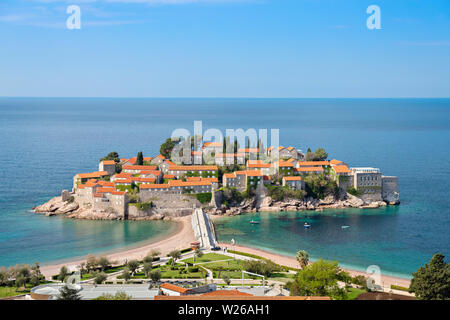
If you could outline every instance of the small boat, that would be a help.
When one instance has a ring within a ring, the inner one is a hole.
[[[305,222],[304,227],[305,229],[309,229],[311,226],[311,225]]]
[[[348,226],[344,225],[346,226],[341,226],[342,229],[350,228],[350,226]]]
[[[251,219],[250,224],[258,224],[261,222],[253,220],[252,220]]]

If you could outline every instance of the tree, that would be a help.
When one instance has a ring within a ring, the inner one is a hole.
[[[162,252],[158,249],[152,249],[150,253],[150,254],[154,259],[160,255],[161,253]]]
[[[309,147],[305,157],[306,161],[323,161],[327,159],[328,157],[328,155],[323,148],[317,148],[313,153]]]
[[[17,288],[19,288],[23,286],[24,290],[26,290],[27,279],[26,277],[22,275],[18,275],[15,280],[15,284]]]
[[[130,271],[128,267],[125,267],[123,270],[122,274],[122,278],[127,282],[130,280],[131,276],[131,275]]]
[[[37,286],[39,285],[41,280],[43,277],[41,272],[39,263],[36,262],[31,268],[31,273],[30,282],[33,286]]]
[[[86,267],[89,273],[90,272],[97,268],[98,264],[98,260],[97,260],[96,256],[90,254],[87,256]]]
[[[81,296],[78,294],[79,290],[69,287],[71,286],[65,285],[60,289],[59,294],[57,297],[57,300],[81,300]]]
[[[152,263],[154,259],[152,255],[150,254],[146,254],[148,255],[144,257],[143,262],[146,263]]]
[[[450,263],[446,263],[444,255],[440,253],[436,253],[431,259],[429,263],[419,268],[413,275],[410,286],[409,292],[414,293],[418,299],[425,300],[450,300]]]
[[[133,275],[135,275],[136,271],[138,268],[140,264],[138,260],[130,260],[127,264],[127,266],[132,274]]]
[[[178,250],[174,250],[170,252],[169,255],[172,259],[172,267],[173,267],[177,259],[179,259],[181,256],[181,252]]]
[[[231,281],[230,277],[228,275],[224,274],[222,278],[224,282],[228,285],[230,285]]]
[[[171,153],[176,144],[175,143],[172,139],[173,138],[167,138],[165,142],[160,146],[160,154],[169,159],[171,158]]]
[[[120,158],[118,153],[116,152],[110,152],[108,155],[100,159],[100,162],[104,160],[114,160],[116,162],[120,162]]]
[[[149,278],[150,273],[152,270],[152,263],[150,262],[148,263],[144,263],[143,268],[144,273],[146,278]]]
[[[309,261],[309,254],[304,250],[302,250],[297,252],[296,259],[297,260],[299,264],[302,269],[308,265]]]
[[[258,274],[263,275],[266,277],[270,277],[273,273],[280,270],[279,266],[273,262],[268,260],[249,260],[247,261],[243,261],[243,267],[246,271]]]
[[[100,266],[101,270],[101,271],[105,271],[105,269],[107,269],[111,264],[109,260],[104,256],[100,257],[97,261],[98,266]]]
[[[1,267],[3,268],[0,268],[0,286],[6,285],[8,282],[9,278],[9,274],[8,270],[4,267]]]
[[[160,270],[155,270],[151,272],[150,275],[151,280],[155,282],[159,281],[161,278],[161,274]]]
[[[338,286],[339,276],[341,271],[338,266],[338,262],[326,261],[322,259],[307,266],[303,269],[299,270],[294,281],[289,284],[290,292],[292,296],[328,296],[337,299],[345,299],[346,295],[346,291]]]
[[[66,266],[62,266],[60,269],[59,275],[58,275],[57,279],[62,282],[66,279],[69,274],[69,272]]]
[[[143,165],[144,163],[143,154],[142,152],[138,152],[136,162],[135,164],[138,165]]]
[[[126,293],[122,291],[119,291],[114,294],[115,295],[109,294],[107,293],[100,296],[93,300],[131,300],[132,298],[133,297],[126,294]]]
[[[319,174],[310,174],[303,178],[305,182],[306,188],[308,195],[314,198],[318,199],[322,199],[328,195],[332,194],[337,196],[339,189],[335,181],[323,174],[317,175]]]
[[[103,272],[96,272],[95,274],[94,281],[96,284],[100,284],[104,282],[107,278],[107,275]]]
[[[201,258],[203,255],[203,251],[202,253],[201,249],[196,249],[194,252],[194,260],[193,258],[194,262],[196,257]]]

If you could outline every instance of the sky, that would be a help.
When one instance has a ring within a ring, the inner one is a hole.
[[[234,0],[0,0],[0,96],[17,97],[258,97],[262,98],[419,97],[450,97],[450,1],[446,0]],[[79,5],[81,13],[81,29],[67,29],[66,22],[70,15],[66,11],[69,5]],[[381,29],[368,29],[367,20],[371,15],[365,11],[371,4],[380,7]]]

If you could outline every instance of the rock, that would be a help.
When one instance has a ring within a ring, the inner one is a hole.
[[[284,209],[287,211],[297,211],[297,206],[293,205],[289,205],[291,206],[288,206]]]
[[[347,198],[346,202],[348,203],[348,206],[355,207],[360,207],[364,205],[364,201],[361,199],[348,193],[347,194]]]
[[[74,202],[70,203],[66,203],[61,207],[56,210],[55,213],[60,214],[64,214],[77,210],[79,207],[78,203]]]

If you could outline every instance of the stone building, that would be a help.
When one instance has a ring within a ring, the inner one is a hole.
[[[398,181],[398,177],[394,176],[382,176],[382,195],[383,201],[384,201],[390,204],[398,204],[400,201],[399,196]]]
[[[203,165],[193,166],[183,166],[173,165],[175,166],[170,166],[169,169],[168,174],[174,175],[176,178],[180,178],[183,176],[191,176],[212,177],[217,177],[218,173],[218,167],[216,166]]]
[[[283,186],[287,186],[295,190],[304,190],[305,188],[304,182],[300,176],[284,176],[282,180],[282,184]]]
[[[353,176],[353,185],[356,190],[362,193],[361,198],[366,201],[382,201],[382,177],[380,169],[367,167],[368,168],[352,168],[351,172]]]
[[[115,172],[116,164],[114,160],[104,160],[99,163],[99,172],[106,171],[108,175],[113,175]]]

